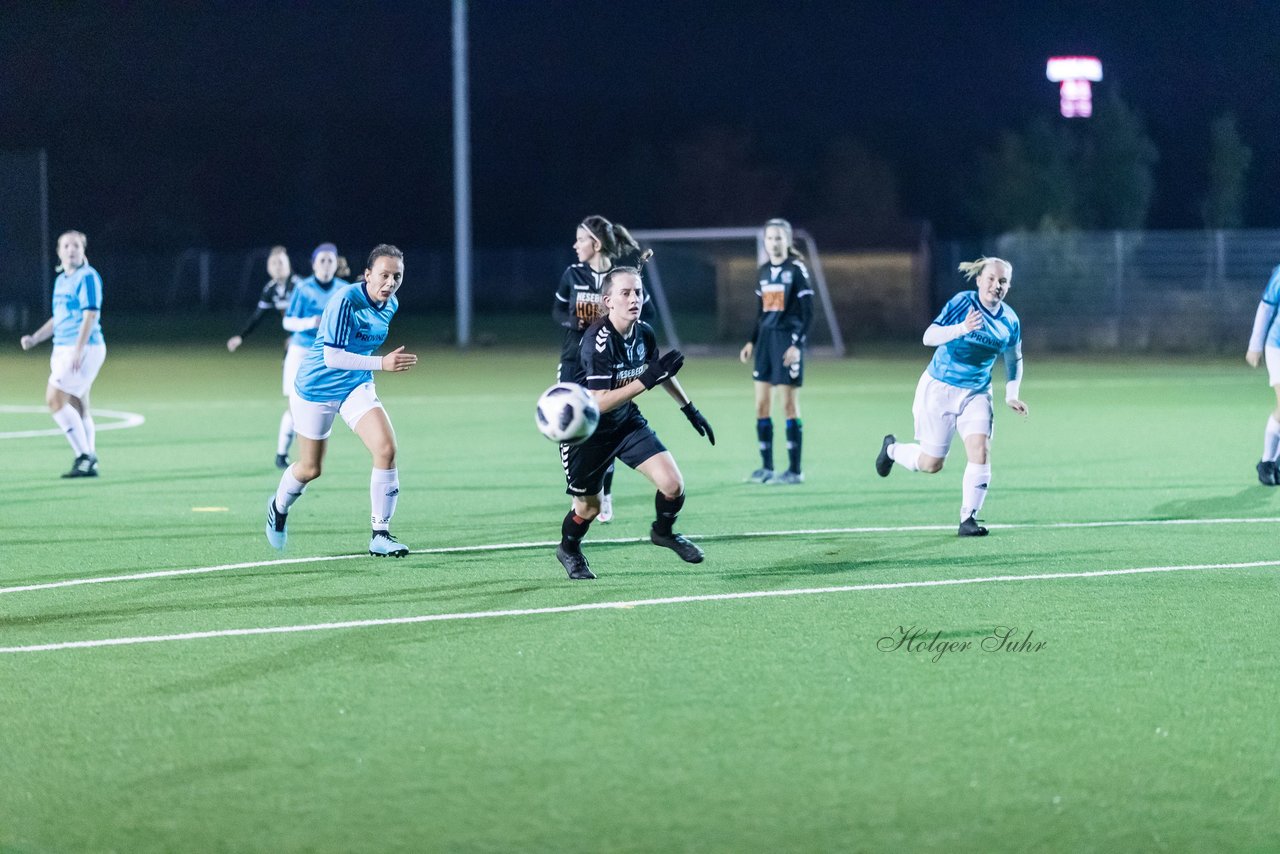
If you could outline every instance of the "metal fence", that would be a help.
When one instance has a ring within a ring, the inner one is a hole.
[[[983,254],[1003,257],[1014,266],[1013,286],[1008,299],[1023,320],[1028,346],[1062,350],[1226,352],[1243,351],[1261,293],[1273,269],[1280,264],[1280,230],[1223,230],[1219,231],[1143,231],[1036,233],[1007,234],[988,242],[947,242],[936,246],[933,301],[936,307],[965,285],[955,266]]]

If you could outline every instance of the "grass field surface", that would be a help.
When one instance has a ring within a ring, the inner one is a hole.
[[[73,457],[61,436],[9,436],[53,427],[40,408],[49,352],[0,354],[0,687],[0,851],[777,851],[1280,851],[1280,691],[1277,668],[1280,493],[1258,484],[1253,470],[1271,397],[1263,374],[1234,361],[1180,358],[1068,360],[1029,356],[1023,392],[1031,417],[998,413],[985,540],[955,538],[963,457],[959,443],[942,474],[873,473],[882,434],[911,435],[911,394],[930,351],[810,363],[803,393],[806,484],[790,487],[743,483],[757,463],[749,373],[732,358],[691,358],[679,378],[716,429],[717,447],[698,437],[663,393],[637,401],[684,471],[689,499],[677,526],[707,550],[699,566],[645,543],[654,493],[638,474],[618,471],[614,523],[593,525],[584,546],[599,580],[570,583],[552,553],[567,504],[557,450],[533,429],[532,402],[554,377],[555,349],[459,353],[426,347],[414,372],[378,377],[378,389],[399,435],[401,499],[392,530],[415,551],[402,561],[367,558],[369,455],[339,422],[323,475],[292,510],[288,551],[271,551],[262,533],[265,502],[277,484],[273,437],[283,404],[275,342],[256,341],[241,351],[114,345],[92,394],[97,408],[146,418],[128,429],[100,430],[98,480],[60,480]]]

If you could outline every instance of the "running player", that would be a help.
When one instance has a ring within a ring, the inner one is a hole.
[[[798,484],[804,481],[801,465],[803,430],[797,395],[803,382],[803,355],[811,322],[813,293],[803,256],[794,248],[792,228],[786,219],[771,219],[766,224],[763,238],[768,260],[758,268],[758,312],[750,339],[740,351],[740,361],[745,364],[754,356],[756,427],[762,464],[747,480],[757,483]],[[782,391],[789,468],[775,475],[773,457],[773,425],[771,410],[774,388]]]
[[[1018,414],[1027,415],[1028,407],[1018,396],[1023,373],[1020,323],[1014,310],[1002,301],[1011,286],[1012,266],[1002,259],[985,257],[958,265],[967,280],[977,279],[977,291],[964,290],[952,297],[925,332],[922,343],[938,348],[917,386],[913,408],[917,444],[898,443],[892,434],[885,436],[876,463],[877,474],[887,477],[895,461],[911,471],[940,472],[954,436],[959,431],[969,460],[963,476],[959,536],[985,536],[989,531],[975,519],[986,497],[990,479],[989,448],[994,418],[991,393],[992,369],[997,356],[1003,356],[1006,376],[1005,403]]]
[[[103,291],[101,276],[86,259],[87,236],[73,229],[58,236],[57,251],[60,262],[52,296],[52,316],[33,333],[20,337],[21,348],[28,350],[48,339],[53,338],[46,402],[54,420],[67,438],[76,457],[71,468],[62,478],[97,477],[96,431],[90,408],[90,389],[105,360],[106,349],[100,323]]]
[[[267,504],[266,540],[276,549],[285,548],[287,514],[308,483],[321,476],[321,466],[335,417],[340,415],[368,448],[374,461],[370,484],[372,530],[368,548],[370,555],[402,557],[409,549],[388,532],[399,494],[395,433],[376,392],[371,371],[405,372],[417,362],[416,355],[405,353],[403,345],[381,357],[372,354],[386,341],[390,322],[399,304],[395,296],[404,274],[403,253],[397,248],[383,243],[372,250],[363,280],[341,289],[325,307],[315,343],[301,365],[290,401],[299,442],[299,458],[283,472],[277,491]]]
[[[228,339],[226,346],[229,351],[234,353],[267,313],[274,309],[283,315],[290,305],[292,294],[299,281],[298,277],[292,274],[290,261],[285,246],[273,246],[267,260],[267,268],[270,278],[262,290],[254,313],[249,317],[240,333]],[[292,416],[287,404],[278,429],[277,454],[275,460],[277,468],[284,469],[288,464],[288,452],[294,437]],[[292,379],[285,371],[283,390],[286,400],[291,390]]]
[[[604,316],[605,312],[601,298],[602,283],[605,276],[623,256],[636,256],[639,265],[640,247],[624,226],[612,223],[603,217],[594,215],[586,218],[576,228],[574,248],[578,261],[567,268],[561,278],[552,311],[553,317],[564,330],[560,362],[557,369],[557,381],[566,381],[568,376],[576,371],[583,334],[587,327]],[[614,469],[611,465],[604,477],[602,506],[598,518],[603,523],[610,523],[613,517],[612,498],[612,484]]]
[[[313,250],[311,257],[312,275],[296,284],[282,321],[283,328],[291,334],[285,356],[283,374],[283,391],[286,396],[292,395],[298,370],[305,356],[313,347],[323,311],[334,293],[350,283],[336,275],[338,260],[337,247],[332,243],[322,243]],[[277,466],[283,468],[288,465],[287,455],[283,460],[277,455]],[[291,429],[285,444],[291,443],[293,438]]]
[[[1258,307],[1252,332],[1245,358],[1250,367],[1257,367],[1264,358],[1264,354],[1270,382],[1277,399],[1276,407],[1269,416],[1265,427],[1262,457],[1256,467],[1259,481],[1266,486],[1280,485],[1280,471],[1277,466],[1277,459],[1280,455],[1280,324],[1276,324],[1277,307],[1280,302],[1280,266],[1276,266],[1272,273]]]
[[[595,579],[580,545],[591,523],[601,512],[604,475],[616,458],[642,473],[656,488],[656,517],[650,532],[651,543],[671,549],[685,562],[696,563],[703,561],[703,551],[672,528],[685,500],[684,482],[678,466],[632,400],[659,384],[675,399],[696,431],[714,444],[714,434],[707,420],[694,406],[675,378],[685,359],[676,349],[659,356],[654,329],[640,319],[644,296],[640,272],[636,268],[616,267],[603,278],[602,293],[607,315],[587,328],[581,347],[577,371],[568,380],[587,386],[597,401],[602,416],[593,435],[580,445],[561,444],[561,457],[573,506],[562,522],[562,540],[555,553],[571,579]]]

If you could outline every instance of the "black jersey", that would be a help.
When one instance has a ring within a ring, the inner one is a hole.
[[[757,287],[758,309],[755,325],[750,335],[751,342],[757,342],[762,332],[773,331],[789,333],[791,339],[790,344],[804,348],[813,313],[812,304],[813,293],[807,268],[802,260],[792,257],[777,265],[767,262],[759,266]]]
[[[562,276],[553,307],[553,317],[565,330],[560,361],[563,373],[569,373],[571,366],[577,365],[580,346],[586,328],[600,319],[607,313],[601,297],[604,278],[610,271],[597,272],[587,264],[579,262],[569,266]],[[617,260],[609,269],[615,266],[634,266],[637,255],[633,254]],[[646,290],[642,312],[648,309],[649,295]]]
[[[254,313],[250,316],[243,329],[239,334],[241,338],[246,337],[258,324],[264,315],[273,309],[277,310],[283,314],[288,308],[294,288],[299,279],[295,276],[291,275],[287,281],[279,282],[268,280],[261,293]]]
[[[624,338],[606,316],[588,328],[582,338],[577,371],[573,381],[593,391],[605,391],[622,387],[637,379],[659,355],[654,329],[643,321],[637,321],[629,336]],[[598,431],[606,431],[640,413],[633,400],[601,415]]]

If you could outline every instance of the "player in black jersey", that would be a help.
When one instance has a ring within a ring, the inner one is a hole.
[[[267,260],[267,268],[270,279],[261,292],[255,311],[249,318],[240,332],[229,339],[226,344],[228,350],[233,353],[241,346],[243,339],[251,333],[267,313],[275,309],[283,314],[288,308],[294,287],[298,281],[297,276],[293,275],[286,248],[282,246],[273,246]],[[279,425],[276,464],[277,468],[285,468],[289,465],[288,454],[294,435],[292,416],[287,404]],[[287,400],[291,389],[287,381],[283,390]]]
[[[674,460],[632,400],[660,384],[676,400],[696,431],[715,444],[712,428],[674,378],[685,360],[677,349],[659,355],[653,328],[639,318],[643,303],[643,286],[638,268],[617,267],[604,278],[603,292],[607,315],[586,329],[575,374],[568,379],[588,387],[602,410],[599,423],[591,437],[579,445],[561,445],[561,457],[573,506],[562,523],[562,540],[555,553],[572,580],[595,578],[580,547],[591,521],[600,514],[604,474],[616,458],[642,473],[658,489],[655,497],[656,517],[650,532],[651,543],[674,550],[684,562],[701,563],[704,552],[682,535],[672,528],[685,499],[683,478]]]
[[[589,326],[605,315],[601,294],[603,278],[622,260],[629,261],[631,266],[641,266],[640,247],[624,226],[612,223],[600,215],[585,217],[576,230],[574,248],[578,261],[567,268],[561,278],[552,311],[553,318],[564,330],[561,356],[557,371],[557,381],[566,381],[576,369],[583,333]],[[602,523],[609,523],[613,517],[611,488],[614,470],[611,465],[605,477],[601,512],[598,517]]]
[[[758,270],[758,313],[749,339],[739,354],[744,364],[754,356],[754,369],[757,434],[763,464],[748,477],[750,481],[758,483],[797,484],[803,482],[801,455],[803,430],[798,403],[798,391],[803,382],[803,355],[811,322],[813,293],[803,256],[794,248],[791,225],[785,219],[771,219],[765,225],[764,242],[768,259]],[[786,434],[789,463],[786,471],[775,475],[773,460],[773,422],[770,416],[774,387],[781,387],[786,420]]]

